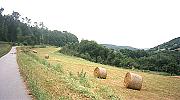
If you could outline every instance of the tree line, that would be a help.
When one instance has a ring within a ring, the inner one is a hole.
[[[69,55],[71,55],[83,58],[84,59],[98,63],[115,66],[117,67],[121,67],[133,69],[137,69],[151,71],[166,72],[172,74],[170,75],[177,74],[175,75],[180,75],[180,52],[178,51],[161,51],[157,52],[144,50],[139,50],[131,51],[133,50],[123,49],[119,50],[109,49],[101,45],[96,43],[95,41],[81,40],[81,42],[79,43],[73,43],[65,45],[60,51],[62,53]]]
[[[43,22],[32,22],[30,18],[27,17],[23,18],[21,16],[18,12],[13,11],[12,14],[4,15],[3,14],[4,8],[0,8],[0,41],[3,41],[15,43],[27,45],[33,45],[46,44],[58,46],[64,46],[65,44],[78,42],[78,38],[74,35],[66,31],[60,32],[62,31],[54,30],[52,31],[47,28],[44,24]]]

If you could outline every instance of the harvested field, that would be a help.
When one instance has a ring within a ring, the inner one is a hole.
[[[51,70],[46,70],[42,72],[40,71],[42,70],[35,69],[40,72],[34,72],[38,75],[34,74],[33,76],[38,78],[42,80],[41,78],[45,79],[46,81],[46,77],[48,82],[47,84],[44,80],[44,85],[42,82],[41,84],[45,89],[42,90],[50,91],[49,95],[57,96],[61,96],[62,95],[66,97],[70,97],[66,94],[73,95],[73,97],[88,99],[92,99],[94,95],[98,99],[112,99],[113,96],[115,99],[121,98],[127,100],[176,100],[180,98],[180,93],[179,95],[180,87],[180,79],[178,78],[172,78],[172,77],[155,74],[152,74],[139,71],[133,70],[124,69],[111,66],[103,65],[95,63],[79,58],[75,57],[67,56],[58,52],[59,48],[50,47],[46,48],[35,48],[35,49],[38,53],[37,52],[38,57],[43,59],[45,54],[47,54],[51,57],[45,61],[49,62],[48,63],[56,65],[58,64],[62,67],[56,67],[54,70],[58,71],[62,68],[63,70],[63,75],[69,75],[75,77],[72,75],[77,75],[83,68],[82,77],[83,77],[84,73],[87,78],[83,81],[89,83],[85,84],[80,84],[82,85],[74,84],[75,85],[80,86],[77,90],[77,88],[69,88],[70,84],[66,84],[66,81],[65,83],[61,80],[62,84],[60,85],[58,81],[59,80],[60,81],[56,74],[52,74]],[[140,91],[131,89],[127,89],[124,85],[124,78],[127,72],[131,72],[139,75],[143,77],[143,83],[142,87]],[[94,78],[94,69],[98,67],[102,67],[106,69],[108,73],[106,79],[102,79]],[[73,92],[75,91],[79,91],[78,89],[82,89],[82,87],[89,90],[85,92]],[[51,79],[48,77],[53,77],[52,81],[48,80]],[[45,74],[39,76],[39,73]],[[43,67],[38,68],[43,70]],[[47,77],[46,76],[45,73],[48,73]],[[60,89],[56,89],[57,86]],[[62,93],[61,95],[62,91],[64,91],[63,94]],[[57,80],[57,84],[56,82],[55,80]],[[52,84],[54,84],[53,86],[52,88]],[[112,92],[107,92],[110,91]],[[107,95],[110,94],[112,95]]]

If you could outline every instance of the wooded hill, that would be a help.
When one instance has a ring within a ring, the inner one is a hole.
[[[66,31],[60,32],[62,31],[54,30],[52,31],[47,28],[43,23],[44,22],[32,22],[30,18],[26,17],[24,18],[17,12],[13,11],[13,13],[12,14],[4,15],[2,14],[4,10],[4,8],[1,8],[0,11],[0,41],[10,42],[15,43],[27,45],[47,44],[51,45],[60,46],[64,46],[65,44],[78,42],[78,38],[74,35]]]
[[[175,50],[179,48],[180,48],[180,37],[176,37],[178,38],[175,38],[169,41],[155,47],[150,49],[150,50],[154,51],[159,50],[163,51],[161,50]]]
[[[106,47],[110,49],[118,50],[123,49],[135,50],[139,50],[138,49],[130,46],[120,46],[109,44],[101,44],[101,45]]]

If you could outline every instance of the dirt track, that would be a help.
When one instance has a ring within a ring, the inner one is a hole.
[[[20,76],[19,70],[18,69],[18,65],[16,59],[16,47],[12,47],[12,48],[9,53],[4,56],[0,58],[0,100],[31,100],[31,98],[27,93],[25,85],[23,82],[23,81]]]

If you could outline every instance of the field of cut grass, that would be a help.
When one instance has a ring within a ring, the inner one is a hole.
[[[103,65],[95,63],[79,58],[75,57],[67,56],[58,52],[58,51],[60,48],[50,47],[46,48],[32,48],[37,50],[38,54],[32,54],[30,48],[30,51],[23,50],[26,52],[20,51],[20,47],[18,50],[18,61],[20,68],[21,74],[27,82],[29,88],[33,96],[38,100],[43,99],[57,99],[64,100],[91,99],[100,100],[104,99],[115,100],[123,99],[128,100],[176,100],[180,98],[180,78],[173,77],[154,74],[146,73],[139,71],[135,71],[126,69],[118,68],[111,66]],[[131,72],[139,74],[143,77],[143,87],[139,92],[138,90],[126,89],[123,84],[124,77],[127,72]],[[98,79],[93,77],[93,72],[96,67],[103,67],[107,69],[108,74],[107,79]],[[44,54],[49,54],[49,59],[44,59]]]
[[[0,57],[1,57],[9,52],[11,48],[11,45],[9,43],[3,42],[0,41]]]

